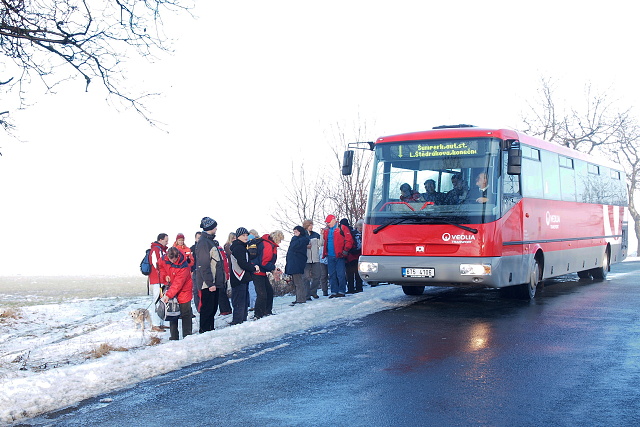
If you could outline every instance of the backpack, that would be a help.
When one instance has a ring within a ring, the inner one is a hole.
[[[355,230],[352,231],[352,236],[353,244],[352,248],[349,252],[356,255],[360,254],[362,246],[362,239],[361,234],[356,234]]]
[[[249,261],[254,260],[258,257],[258,245],[264,240],[261,238],[256,238],[249,240],[247,243],[247,251],[248,253]]]
[[[150,275],[151,271],[150,254],[151,249],[147,249],[145,255],[140,264],[140,270],[142,274],[146,276]]]
[[[359,249],[357,247],[357,242],[355,236],[355,231],[353,228],[345,226],[349,229],[350,233],[350,239],[352,248],[350,249],[349,253],[357,253]],[[340,224],[339,229],[340,234],[344,237],[346,236],[342,228],[344,225]]]

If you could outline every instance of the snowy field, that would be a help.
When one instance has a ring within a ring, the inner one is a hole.
[[[293,296],[276,297],[274,301],[274,316],[229,327],[230,316],[216,317],[215,331],[178,341],[169,341],[169,332],[157,333],[137,328],[129,315],[130,310],[149,307],[150,302],[143,277],[1,277],[0,282],[0,423],[6,424],[72,405],[103,393],[133,385],[143,380],[195,363],[235,353],[258,344],[276,340],[288,334],[320,329],[333,323],[358,319],[375,312],[411,304],[416,299],[405,296],[400,286],[365,287],[365,292],[343,298],[331,299],[324,297],[301,306],[290,307]],[[195,318],[194,331],[199,329]]]

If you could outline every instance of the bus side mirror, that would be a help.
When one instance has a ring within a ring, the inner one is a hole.
[[[521,175],[522,154],[522,150],[518,148],[510,148],[508,151],[508,156],[507,175]]]
[[[352,150],[348,150],[344,152],[344,154],[342,168],[342,175],[351,175],[352,173],[353,163],[354,151]]]

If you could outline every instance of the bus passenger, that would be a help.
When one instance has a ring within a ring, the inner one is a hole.
[[[445,197],[445,204],[451,205],[455,205],[463,203],[467,198],[469,190],[462,174],[459,173],[452,175],[451,180],[453,187],[453,189],[448,192]]]
[[[425,202],[430,202],[434,204],[442,204],[443,194],[436,191],[435,180],[429,179],[424,182],[424,185],[426,192],[421,194],[422,198]]]
[[[403,183],[400,187],[401,196],[400,194],[400,200],[404,202],[418,202],[423,201],[421,196],[419,192],[412,190],[411,186],[407,183]]]

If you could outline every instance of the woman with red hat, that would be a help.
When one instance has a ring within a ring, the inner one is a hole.
[[[183,233],[178,233],[176,237],[176,241],[174,242],[173,247],[175,247],[181,251],[186,257],[188,261],[190,266],[193,265],[193,259],[190,247],[186,246],[185,243],[185,237]]]

